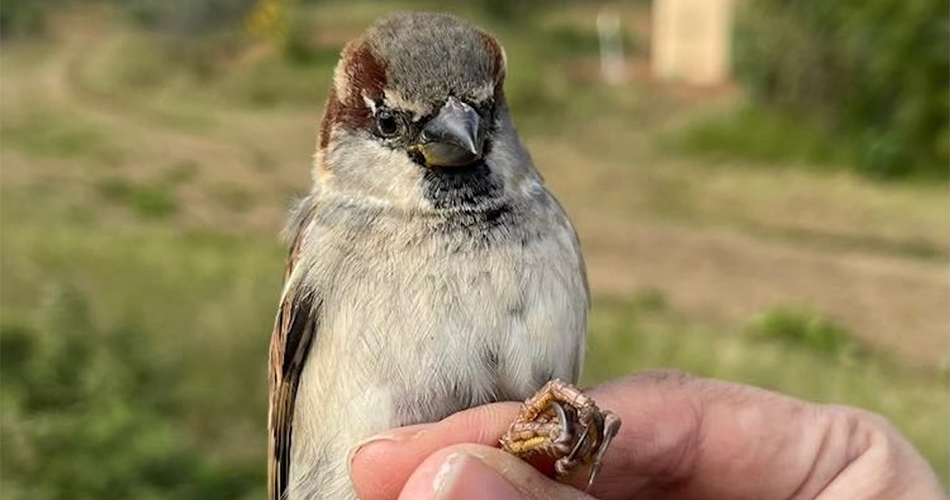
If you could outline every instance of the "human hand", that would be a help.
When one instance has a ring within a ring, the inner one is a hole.
[[[366,500],[552,499],[557,500],[702,499],[715,500],[754,499],[907,499],[924,500],[945,498],[937,479],[923,457],[887,422],[878,416],[852,408],[811,404],[753,387],[694,377],[674,372],[651,372],[616,380],[588,391],[601,407],[612,410],[623,419],[623,427],[606,454],[604,464],[589,493],[582,492],[587,477],[582,470],[564,485],[548,478],[527,463],[494,447],[518,411],[519,403],[497,403],[463,411],[440,422],[397,429],[367,442],[353,454],[350,473],[360,497]]]

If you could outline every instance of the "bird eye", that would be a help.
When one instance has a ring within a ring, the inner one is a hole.
[[[381,136],[386,137],[391,137],[397,134],[400,128],[400,121],[397,115],[390,111],[385,109],[379,111],[376,118],[377,122],[377,128]]]

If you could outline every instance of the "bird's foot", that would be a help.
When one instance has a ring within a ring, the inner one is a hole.
[[[593,400],[579,389],[558,379],[550,381],[534,395],[525,401],[518,416],[500,440],[502,449],[523,459],[540,453],[555,459],[555,472],[559,478],[567,476],[581,464],[589,466],[588,489],[601,468],[605,452],[621,426],[621,419],[609,411],[601,411]]]

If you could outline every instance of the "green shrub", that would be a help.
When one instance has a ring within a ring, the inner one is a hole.
[[[737,157],[765,164],[792,162],[824,168],[834,167],[848,162],[852,159],[848,150],[822,132],[822,126],[816,120],[786,112],[782,113],[760,107],[749,106],[724,114],[716,114],[696,120],[672,136],[669,142],[670,147],[688,153],[700,153],[715,159],[725,159]]]
[[[0,5],[0,36],[7,38],[13,36],[33,36],[42,34],[46,26],[46,17],[50,11],[65,0],[4,0]]]
[[[180,385],[184,373],[182,359],[157,348],[151,337],[134,326],[98,327],[85,297],[76,291],[54,293],[48,303],[31,317],[0,325],[0,369],[3,381],[0,393],[2,403],[0,435],[4,453],[0,459],[4,480],[4,490],[11,498],[88,500],[108,498],[232,499],[256,488],[261,478],[252,468],[259,464],[218,464],[206,457],[174,423],[188,412],[174,388]]]
[[[859,170],[869,175],[883,178],[919,174],[946,177],[950,153],[947,146],[950,139],[950,55],[946,44],[950,4],[942,0],[875,0],[832,2],[821,0],[757,0],[744,3],[737,20],[735,58],[737,74],[756,103],[808,113],[819,118],[827,129],[842,139],[852,141]]]
[[[178,206],[170,187],[156,187],[134,184],[124,179],[117,177],[109,177],[100,181],[97,186],[100,195],[107,200],[126,206],[139,216],[145,218],[164,218],[175,214],[178,210]]]
[[[762,312],[753,319],[749,327],[750,332],[754,338],[783,341],[819,353],[845,359],[851,359],[862,352],[862,347],[857,339],[845,329],[819,313],[803,308],[778,307]]]

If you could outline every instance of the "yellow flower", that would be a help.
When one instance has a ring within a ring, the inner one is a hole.
[[[245,27],[248,33],[253,36],[262,39],[271,40],[281,44],[286,38],[288,29],[287,14],[287,8],[284,0],[260,0],[245,18]]]

